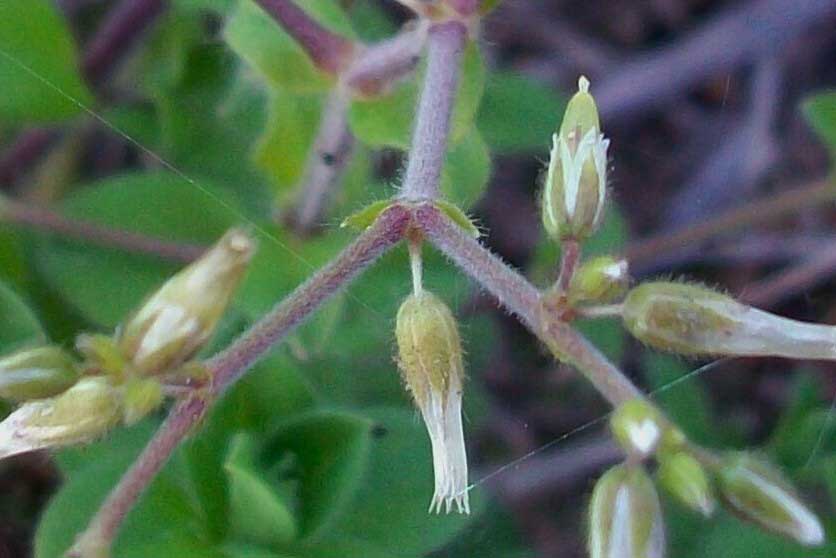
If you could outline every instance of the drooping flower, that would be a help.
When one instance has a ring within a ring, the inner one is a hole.
[[[435,479],[435,490],[428,511],[442,512],[442,508],[448,513],[455,507],[459,513],[469,513],[467,457],[465,447],[461,411],[464,373],[461,343],[455,320],[447,305],[433,294],[424,290],[409,296],[402,304],[397,314],[396,335],[399,352],[399,364],[404,381],[422,415],[431,441]]]

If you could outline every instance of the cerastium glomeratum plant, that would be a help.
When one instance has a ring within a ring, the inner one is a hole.
[[[624,461],[604,474],[593,489],[589,510],[589,552],[592,558],[653,558],[665,555],[665,530],[657,484],[683,505],[709,518],[721,504],[744,519],[809,546],[823,543],[825,534],[819,521],[775,467],[746,452],[719,452],[695,445],[628,378],[571,326],[575,317],[620,317],[628,331],[651,348],[688,355],[736,355],[836,359],[836,328],[802,323],[751,308],[705,286],[684,282],[652,281],[629,288],[628,262],[608,256],[581,261],[582,246],[605,219],[609,140],[604,136],[589,81],[582,76],[551,143],[551,153],[542,193],[542,218],[545,229],[562,250],[559,274],[554,285],[542,292],[480,244],[478,230],[458,207],[438,197],[464,45],[477,32],[483,4],[475,0],[402,1],[421,18],[405,40],[361,49],[320,27],[288,0],[264,0],[259,2],[301,45],[319,69],[336,77],[340,86],[332,107],[338,127],[346,95],[375,96],[414,67],[417,53],[426,53],[424,84],[417,106],[412,143],[398,196],[369,206],[344,222],[361,231],[357,239],[224,350],[203,362],[194,356],[207,343],[244,274],[255,247],[247,232],[232,229],[202,256],[164,284],[112,334],[87,333],[77,338],[75,354],[55,346],[32,347],[0,359],[0,395],[21,405],[0,426],[0,456],[93,441],[115,427],[136,423],[170,397],[176,400],[167,420],[109,496],[70,552],[72,556],[106,557],[122,522],[141,493],[218,397],[276,344],[389,249],[403,241],[409,243],[413,291],[400,305],[394,333],[403,382],[424,420],[431,443],[435,480],[429,511],[469,513],[467,462],[461,409],[466,369],[455,317],[442,299],[422,286],[422,244],[434,246],[517,317],[559,360],[578,369],[615,408],[610,421],[612,435],[623,451]],[[314,148],[342,149],[328,126],[324,126]],[[307,175],[332,180],[314,157]]]

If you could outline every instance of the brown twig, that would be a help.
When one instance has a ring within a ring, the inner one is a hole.
[[[833,184],[830,180],[824,179],[807,186],[780,193],[774,197],[754,202],[743,207],[731,210],[713,219],[699,223],[686,229],[638,241],[627,247],[626,256],[633,270],[643,266],[649,261],[663,259],[667,254],[684,247],[695,248],[708,239],[755,224],[769,221],[834,198],[836,194]]]
[[[836,248],[831,246],[829,250],[818,253],[811,252],[807,260],[785,271],[778,272],[747,288],[739,297],[742,301],[757,306],[773,306],[805,292],[814,286],[826,280],[836,274]]]
[[[206,247],[200,245],[168,241],[125,230],[113,228],[91,222],[71,219],[47,209],[12,200],[0,199],[0,220],[11,224],[80,240],[88,243],[106,247],[116,247],[130,252],[149,255],[172,261],[185,263],[193,261],[203,253]]]
[[[350,40],[334,33],[319,24],[291,0],[256,0],[258,4],[286,30],[306,52],[315,65],[320,69],[336,76],[350,63],[354,49],[354,43]]]

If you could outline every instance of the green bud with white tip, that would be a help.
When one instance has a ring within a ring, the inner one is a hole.
[[[65,391],[78,379],[79,375],[75,361],[67,352],[58,347],[47,346],[23,350],[0,358],[0,397],[16,402],[52,397]]]
[[[589,517],[589,534],[588,545],[590,558],[662,558],[665,553],[665,541],[663,519],[659,499],[652,481],[641,466],[619,465],[612,468],[599,479],[595,486],[590,504]]]
[[[744,452],[736,452],[725,456],[717,469],[718,487],[725,505],[737,515],[760,526],[765,529],[791,538],[804,545],[813,546],[824,544],[824,531],[821,523],[814,513],[802,503],[797,493],[781,473],[767,463]]]
[[[702,464],[690,454],[684,451],[661,457],[657,473],[658,482],[673,496],[681,503],[706,517],[711,517],[716,507],[716,502],[710,481]]]
[[[569,101],[558,133],[553,134],[549,165],[544,186],[542,205],[542,219],[547,232],[555,240],[573,239],[582,240],[594,233],[601,221],[606,197],[606,172],[608,141],[600,131],[600,122],[596,103],[589,91],[589,81],[582,75],[578,83],[579,90]]]
[[[172,372],[195,355],[211,337],[245,272],[254,251],[254,242],[244,231],[233,229],[227,233],[201,257],[171,278],[118,330],[117,343],[120,350],[135,371],[141,374],[150,375]]]
[[[627,290],[629,283],[628,265],[626,260],[617,260],[610,256],[600,256],[585,262],[578,268],[571,280],[568,292],[568,297],[571,304],[576,305],[580,303],[605,303],[610,302],[622,296]]]
[[[622,404],[614,411],[610,418],[610,429],[615,439],[628,455],[641,459],[645,459],[654,453],[662,439],[666,426],[666,422],[655,406],[643,399],[633,399]]]
[[[726,295],[700,285],[658,281],[641,284],[630,291],[624,301],[622,315],[625,326],[635,337],[654,348],[688,355],[719,354],[745,356],[780,356],[792,358],[813,358],[836,359],[836,327],[805,323],[777,316],[745,305]]]

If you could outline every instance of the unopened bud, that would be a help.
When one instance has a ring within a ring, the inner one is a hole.
[[[663,558],[665,550],[665,539],[662,513],[658,497],[653,483],[643,468],[636,466],[618,465],[606,472],[596,483],[590,504],[589,517],[589,548],[590,558]]]
[[[626,260],[617,260],[610,256],[600,256],[583,263],[572,277],[568,293],[570,303],[574,305],[586,302],[604,303],[613,301],[625,293],[629,284],[628,265]]]
[[[659,483],[681,503],[708,518],[713,514],[716,504],[712,488],[708,477],[701,463],[694,457],[685,451],[661,458],[657,472]]]
[[[130,426],[140,421],[140,420],[159,407],[163,400],[163,392],[161,384],[155,378],[131,378],[124,384],[123,415],[123,421],[125,425]]]
[[[644,459],[653,454],[662,439],[666,426],[666,422],[657,409],[647,401],[640,399],[633,399],[622,404],[614,411],[610,419],[610,428],[616,440],[627,454]]]
[[[836,327],[804,323],[777,316],[742,304],[727,296],[706,287],[672,282],[648,282],[640,285],[630,291],[623,304],[623,318],[625,326],[636,338],[655,348],[685,354],[721,354],[745,356],[781,356],[793,358],[836,358]]]
[[[86,363],[95,373],[100,373],[119,378],[124,377],[126,365],[125,358],[113,337],[100,334],[80,334],[76,340],[76,349],[85,357]]]
[[[59,347],[38,347],[17,352],[0,359],[0,397],[17,402],[46,398],[60,394],[70,387],[80,377],[75,362],[69,354]]]
[[[726,456],[717,471],[719,488],[725,504],[734,512],[742,518],[753,522],[766,529],[791,538],[805,545],[815,546],[824,543],[824,532],[820,521],[802,502],[788,481],[775,468],[743,451]]]
[[[118,333],[118,346],[135,370],[143,374],[156,374],[171,371],[191,358],[209,340],[243,276],[254,251],[254,244],[251,238],[241,230],[233,229],[227,233],[199,259],[168,280],[137,312]]]
[[[90,377],[82,379],[58,397],[25,403],[0,423],[0,459],[14,455],[48,447],[56,447],[89,442],[103,435],[118,423],[122,415],[121,394],[104,377]]]
[[[406,298],[397,313],[396,334],[399,353],[399,364],[404,381],[422,415],[431,440],[435,478],[435,490],[430,506],[430,511],[440,512],[443,506],[449,514],[454,503],[459,513],[470,513],[467,489],[467,462],[462,425],[461,408],[464,374],[462,348],[456,321],[446,304],[432,293],[422,291]]]
[[[557,239],[583,239],[595,232],[603,214],[606,195],[606,174],[608,141],[600,131],[600,123],[596,104],[589,92],[589,82],[583,75],[578,82],[579,91],[569,100],[559,132],[553,135],[553,142],[543,196],[543,220],[545,228],[551,237]]]

